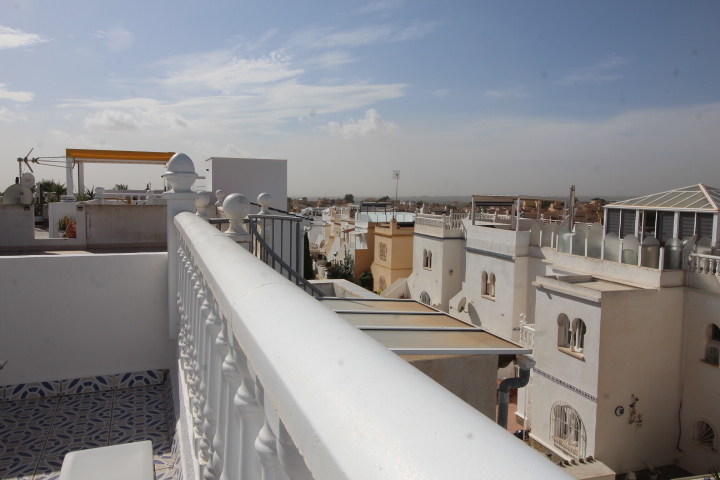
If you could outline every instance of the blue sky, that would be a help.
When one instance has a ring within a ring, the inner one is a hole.
[[[17,174],[17,158],[33,148],[32,156],[60,156],[68,147],[186,152],[199,167],[210,155],[288,159],[290,195],[381,195],[393,192],[392,170],[401,169],[400,195],[467,195],[478,193],[564,194],[575,183],[580,195],[640,195],[701,182],[720,187],[720,28],[720,3],[713,1],[344,1],[126,1],[122,2],[9,0],[0,3],[0,183],[10,185]],[[86,184],[109,187],[120,182],[139,189],[149,182],[160,186],[159,167],[88,166]],[[62,169],[37,166],[36,177],[65,180]]]

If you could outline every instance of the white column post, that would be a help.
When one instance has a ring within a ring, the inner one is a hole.
[[[187,211],[192,213],[195,209],[195,201],[199,195],[190,190],[197,177],[192,160],[186,155],[182,153],[177,153],[168,161],[168,171],[163,175],[172,189],[162,195],[167,201],[167,237],[168,259],[168,292],[169,338],[173,339],[177,338],[179,316],[177,306],[177,297],[179,258],[176,253],[179,246],[179,241],[177,237],[177,230],[174,224],[174,219],[177,214]]]
[[[82,195],[83,194],[85,190],[84,181],[84,163],[79,161],[78,166],[78,193]],[[68,194],[70,194],[69,191]]]
[[[66,157],[66,195],[72,195],[74,188],[73,174],[72,170],[74,165],[74,158],[70,157]],[[59,201],[62,199],[58,198],[58,200]]]

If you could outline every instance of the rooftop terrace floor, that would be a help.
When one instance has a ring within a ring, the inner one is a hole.
[[[58,478],[65,454],[77,450],[149,440],[153,443],[156,479],[171,479],[173,475],[172,437],[167,426],[171,424],[172,414],[165,384],[91,393],[12,401],[0,400],[0,479],[49,480]]]

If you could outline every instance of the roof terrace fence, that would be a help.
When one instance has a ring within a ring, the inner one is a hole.
[[[177,302],[180,318],[179,347],[182,451],[194,470],[195,478],[359,479],[492,478],[554,479],[573,478],[551,462],[309,296],[284,277],[196,215],[185,212],[174,217],[180,248],[168,258],[178,266]]]

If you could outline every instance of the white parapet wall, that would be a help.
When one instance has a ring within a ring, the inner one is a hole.
[[[172,367],[174,352],[173,343],[167,336],[167,254],[163,253],[95,254],[16,256],[0,257],[0,358],[9,362],[0,373],[0,385],[68,379]]]

